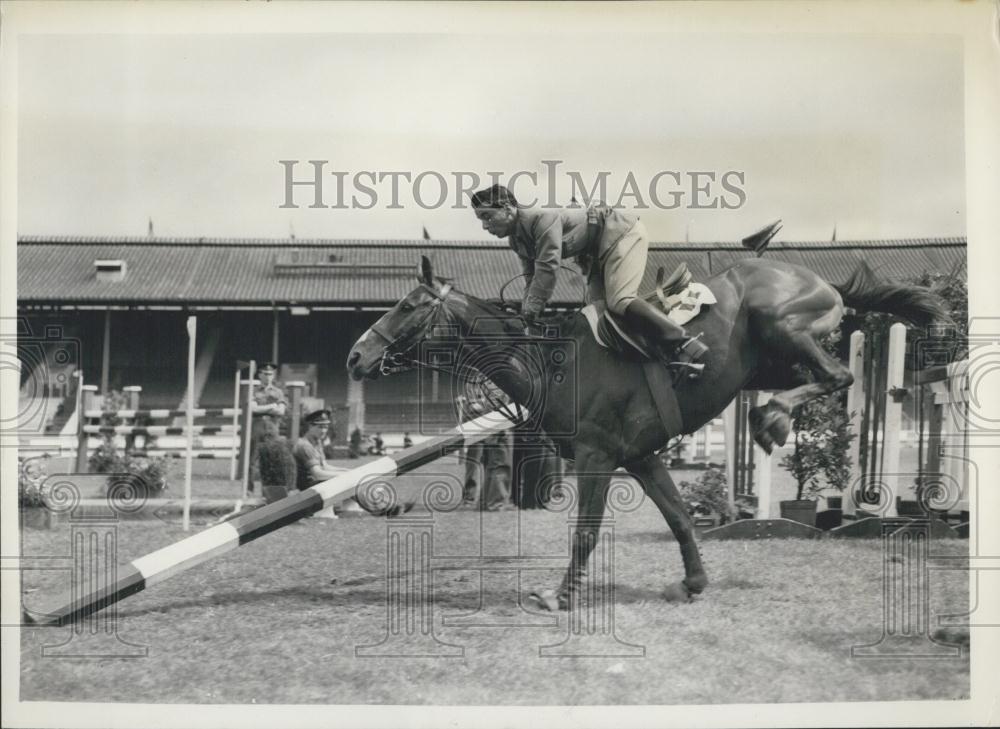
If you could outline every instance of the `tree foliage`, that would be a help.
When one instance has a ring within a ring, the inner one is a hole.
[[[851,465],[849,457],[850,444],[856,436],[851,429],[850,419],[841,396],[835,393],[805,403],[794,410],[792,414],[794,423],[794,450],[782,458],[779,464],[791,473],[797,484],[797,499],[818,497],[820,491],[827,485],[840,490],[846,488],[851,476]],[[840,332],[835,330],[821,342],[825,350],[835,357],[840,339]],[[799,375],[806,381],[811,382],[815,380],[812,374],[800,365],[795,365]]]

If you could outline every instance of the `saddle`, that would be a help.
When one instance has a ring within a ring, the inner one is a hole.
[[[671,320],[682,326],[696,317],[706,305],[716,303],[716,298],[709,288],[703,284],[694,282],[686,263],[681,262],[668,279],[664,279],[664,271],[662,267],[658,270],[656,288],[642,298],[652,303],[658,301]],[[595,341],[602,347],[630,358],[645,361],[659,361],[654,343],[641,333],[630,328],[624,318],[606,309],[603,301],[585,307],[581,310],[590,325]]]
[[[589,323],[593,337],[600,346],[642,363],[647,383],[661,421],[669,439],[686,431],[674,391],[681,377],[675,375],[681,371],[661,361],[655,353],[657,348],[642,334],[631,329],[621,317],[606,309],[603,301],[584,307],[581,311]],[[695,318],[706,305],[716,303],[717,299],[708,287],[700,283],[694,283],[686,263],[681,263],[669,278],[664,279],[664,268],[658,270],[655,291],[643,297],[650,302],[658,301],[674,322],[683,325]]]

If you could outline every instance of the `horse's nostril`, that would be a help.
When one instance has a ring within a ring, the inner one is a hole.
[[[348,364],[348,367],[352,367],[357,364],[357,363],[360,358],[360,353],[356,351],[352,351],[349,356],[347,364]]]

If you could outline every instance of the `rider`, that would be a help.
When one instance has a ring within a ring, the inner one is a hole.
[[[520,206],[507,187],[497,184],[473,194],[471,199],[474,211],[486,231],[497,237],[508,237],[509,245],[520,257],[527,282],[522,304],[522,314],[530,326],[539,317],[553,292],[561,258],[576,258],[588,281],[587,301],[604,299],[608,308],[661,346],[659,355],[664,359],[690,363],[701,359],[708,349],[702,342],[689,336],[685,329],[671,321],[663,310],[637,296],[646,266],[648,243],[645,227],[638,218],[600,203],[587,207],[573,207],[546,209]],[[704,365],[693,365],[694,370],[701,369]]]

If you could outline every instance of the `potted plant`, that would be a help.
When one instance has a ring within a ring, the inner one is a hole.
[[[829,486],[842,491],[850,480],[851,470],[848,451],[854,435],[851,431],[850,420],[841,398],[834,396],[827,396],[808,402],[794,410],[794,449],[780,460],[780,464],[792,474],[797,484],[796,499],[780,502],[781,517],[816,526],[816,505],[823,489]],[[824,341],[824,348],[834,354],[840,332],[835,332]],[[799,368],[806,380],[812,376]]]
[[[736,511],[730,502],[725,473],[722,469],[708,467],[695,482],[681,481],[678,486],[680,493],[690,515],[695,518],[696,524],[713,526],[733,520],[736,516]]]

